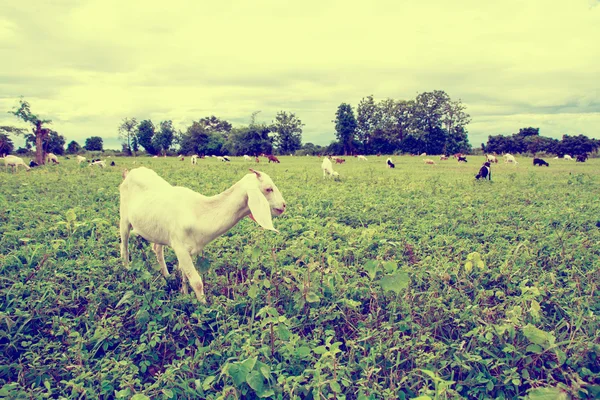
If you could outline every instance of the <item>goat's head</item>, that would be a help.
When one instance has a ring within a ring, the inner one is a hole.
[[[248,206],[250,210],[250,218],[266,229],[277,231],[273,226],[272,222],[271,215],[276,216],[282,215],[286,208],[286,203],[282,195],[269,176],[265,173],[250,169],[253,173],[246,176],[244,180],[244,185],[246,189],[248,201]]]

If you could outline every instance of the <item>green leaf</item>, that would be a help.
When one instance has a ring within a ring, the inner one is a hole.
[[[540,345],[536,344],[531,344],[526,347],[526,351],[529,352],[536,354],[539,354],[543,353],[543,349]]]
[[[567,394],[563,391],[555,387],[545,387],[543,388],[538,388],[531,390],[528,394],[527,399],[532,400],[565,400],[569,398]]]
[[[314,349],[313,350],[315,354],[319,354],[320,355],[325,353],[326,351],[327,353],[327,348],[324,346],[319,346]]]
[[[467,261],[465,264],[465,272],[468,274],[472,271],[473,267],[473,265],[471,261]]]
[[[215,381],[216,377],[214,376],[209,376],[205,378],[202,384],[202,386],[203,390],[208,391],[211,387],[212,383]]]
[[[523,333],[532,343],[542,345],[549,343],[554,341],[554,336],[551,334],[539,329],[531,324],[529,324],[523,327]]]
[[[313,292],[308,292],[306,296],[306,301],[310,303],[315,303],[320,301],[320,299],[318,295]]]
[[[340,384],[334,381],[330,381],[329,384],[333,392],[338,393],[342,392],[341,391],[341,389]]]
[[[408,274],[409,273],[398,271],[396,273],[382,277],[380,284],[384,291],[392,291],[396,293],[396,294],[400,294],[403,290],[407,288],[410,280]]]
[[[253,370],[258,358],[258,357],[255,356],[247,359],[241,362],[241,366],[242,365],[249,371]]]
[[[252,262],[256,262],[260,256],[261,250],[258,246],[257,246],[252,249],[252,253],[251,258]]]
[[[138,393],[138,394],[133,395],[130,400],[149,400],[151,399],[147,396],[143,394]]]
[[[259,289],[257,285],[255,284],[253,284],[248,291],[248,294],[251,299],[256,299]]]
[[[263,391],[264,385],[264,378],[259,371],[252,371],[246,376],[246,381],[248,384],[255,392],[260,393]]]
[[[291,335],[291,333],[287,327],[283,324],[278,324],[277,327],[278,334],[281,340],[282,339],[284,341],[288,341]]]
[[[150,319],[150,314],[144,309],[140,309],[136,314],[136,320],[139,325],[145,325]]]
[[[309,347],[305,346],[302,346],[297,349],[296,348],[295,354],[299,357],[303,358],[308,356],[311,354],[311,350]]]
[[[396,262],[390,261],[385,261],[387,262],[383,262],[383,266],[386,272],[388,273],[392,273],[397,271],[398,267]]]
[[[377,272],[378,266],[378,262],[374,260],[368,260],[364,266],[364,268],[367,272],[371,280],[375,279]]]
[[[197,263],[197,270],[201,273],[205,273],[209,271],[210,267],[211,264],[209,259],[204,257],[201,257],[199,261]]]
[[[249,370],[244,366],[238,363],[230,365],[227,372],[229,376],[233,379],[234,385],[238,387],[243,383],[246,382],[246,378],[249,372]]]
[[[74,209],[70,209],[66,212],[65,216],[68,223],[69,222],[70,223],[75,221],[77,217],[75,212]]]

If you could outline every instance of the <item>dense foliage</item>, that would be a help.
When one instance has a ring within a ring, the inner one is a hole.
[[[395,157],[396,170],[385,168],[384,158],[370,157],[367,163],[351,158],[337,168],[341,181],[322,180],[319,157],[281,157],[281,165],[261,163],[259,168],[271,176],[289,204],[285,214],[273,221],[280,234],[261,230],[248,217],[209,246],[197,262],[205,283],[209,304],[205,306],[177,291],[178,283],[161,277],[151,246],[138,237],[131,242],[132,264],[125,269],[119,260],[118,193],[122,167],[133,168],[133,158],[117,158],[117,168],[80,168],[74,159],[16,174],[0,171],[0,385],[0,398],[230,399],[239,398],[322,399],[470,398],[591,399],[600,396],[600,296],[600,236],[599,159],[582,163],[550,160],[550,168],[535,168],[523,157],[518,165],[493,165],[493,182],[476,182],[473,178],[483,157],[470,157],[468,165],[449,161],[430,167],[413,157]],[[137,158],[137,164],[151,167],[170,182],[210,195],[225,190],[256,165],[236,158],[228,166],[209,158],[192,167],[173,158]],[[177,262],[172,250],[165,253],[170,270]]]
[[[102,137],[97,136],[93,136],[86,139],[84,147],[87,151],[102,151],[103,149],[103,141]]]
[[[501,135],[489,136],[487,144],[482,144],[483,149],[487,152],[500,154],[507,153],[524,153],[535,154],[539,153],[556,154],[561,157],[567,154],[573,157],[582,154],[588,154],[597,151],[600,147],[600,141],[595,139],[591,139],[583,135],[571,136],[573,135],[564,135],[560,141],[556,139],[540,136],[538,128],[521,128],[518,133],[508,136]]]

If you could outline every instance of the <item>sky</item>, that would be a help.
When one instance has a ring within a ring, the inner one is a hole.
[[[355,107],[362,98],[372,94],[376,101],[388,98],[409,100],[426,91],[443,90],[454,100],[462,100],[473,120],[467,127],[470,141],[476,148],[490,135],[515,133],[522,127],[539,127],[541,135],[558,138],[565,134],[581,134],[600,139],[600,0],[508,0],[492,2],[476,0],[383,0],[361,1],[318,0],[289,1],[283,0],[173,0],[157,2],[150,0],[41,0],[22,2],[0,0],[0,125],[23,126],[9,111],[17,107],[20,96],[30,102],[33,112],[53,122],[51,128],[82,145],[89,136],[103,136],[105,148],[120,148],[117,129],[123,118],[151,119],[156,125],[163,120],[172,120],[177,129],[185,130],[193,121],[213,114],[236,125],[248,124],[252,113],[260,110],[256,121],[270,123],[278,111],[292,112],[304,122],[303,141],[326,145],[335,139],[334,119],[337,107],[344,101]]]

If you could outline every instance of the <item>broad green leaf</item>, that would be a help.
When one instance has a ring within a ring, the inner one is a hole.
[[[277,329],[279,337],[284,341],[286,341],[290,339],[291,333],[287,327],[283,324],[281,324],[281,323],[277,325]]]
[[[258,357],[254,356],[256,357],[251,357],[241,362],[242,365],[249,371],[253,370],[258,358]]]
[[[299,357],[303,358],[310,355],[311,354],[311,350],[309,347],[305,346],[302,346],[297,349],[296,348],[295,354]]]
[[[392,291],[396,293],[396,294],[400,294],[403,290],[407,288],[409,283],[409,278],[408,273],[399,271],[395,273],[390,275],[386,275],[380,280],[380,284],[384,291]]]
[[[544,331],[539,329],[531,324],[529,324],[523,327],[523,333],[532,343],[542,345],[550,342],[554,340],[553,335]]]
[[[249,370],[244,366],[238,363],[230,365],[227,372],[229,376],[233,379],[234,385],[238,387],[243,383],[246,382],[246,378],[249,372]]]
[[[144,309],[140,309],[136,314],[136,320],[139,325],[145,325],[150,319],[150,315],[148,311]]]
[[[133,395],[130,400],[149,400],[151,399],[147,396],[143,394],[138,394],[140,393]]]
[[[252,253],[251,258],[252,262],[256,262],[258,259],[260,255],[261,251],[260,247],[257,246],[252,249]]]
[[[392,261],[386,261],[382,263],[382,264],[384,268],[387,273],[392,273],[397,271],[398,267],[397,263]]]
[[[465,264],[465,272],[468,274],[472,271],[473,267],[473,265],[471,261],[467,261]]]
[[[255,392],[260,393],[263,391],[264,385],[264,378],[259,371],[254,370],[247,374],[246,381],[248,384]]]
[[[554,387],[545,387],[543,388],[538,388],[531,390],[528,394],[527,399],[532,400],[566,400],[569,398],[568,394],[558,388]]]
[[[543,349],[540,345],[536,344],[531,344],[526,347],[526,351],[529,352],[536,354],[539,354],[543,353]]]
[[[342,392],[341,391],[341,389],[340,384],[334,381],[330,381],[329,384],[333,392],[338,393]]]
[[[367,272],[371,280],[375,279],[378,267],[378,262],[374,260],[370,260],[365,263],[364,268]]]
[[[257,285],[255,284],[253,284],[248,291],[248,294],[251,299],[256,299],[259,289]]]

